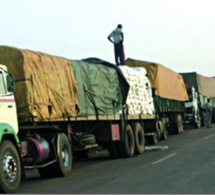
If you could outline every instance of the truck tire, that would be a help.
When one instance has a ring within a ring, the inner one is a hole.
[[[201,126],[204,127],[205,127],[206,123],[205,120],[205,116],[206,116],[205,112],[201,112],[200,116],[201,114]]]
[[[201,126],[201,118],[199,114],[198,113],[197,119],[194,123],[194,125],[193,123],[194,128],[199,129]]]
[[[213,107],[212,113],[212,117],[211,122],[214,123],[215,121],[215,109]]]
[[[144,131],[140,123],[136,122],[132,123],[131,122],[131,127],[133,131],[134,137],[135,146],[135,150],[134,153],[137,154],[142,154],[144,152],[145,146],[145,140]]]
[[[158,120],[157,122],[156,120],[156,127],[157,139],[160,140],[162,135],[163,128],[162,127],[162,121]]]
[[[127,123],[126,128],[124,132],[124,140],[119,142],[119,152],[121,157],[132,157],[134,154],[135,143],[134,142],[134,137],[133,132],[130,125],[128,124]]]
[[[158,120],[157,122],[156,120],[156,127],[157,139],[160,140],[161,139],[162,129],[162,123],[161,125],[162,121]]]
[[[109,154],[111,158],[118,158],[120,156],[119,151],[118,143],[116,142],[111,142],[107,144],[109,145],[107,147]]]
[[[0,192],[9,193],[13,193],[17,190],[20,185],[21,181],[21,176],[22,174],[20,157],[16,148],[12,142],[7,140],[3,140],[0,146]]]
[[[167,130],[165,121],[163,121],[165,120],[161,121],[161,130],[162,134],[161,132],[161,138],[159,139],[163,140],[167,140],[168,135],[168,131]]]
[[[52,171],[52,176],[55,177],[59,177],[66,176],[70,174],[72,169],[73,157],[72,153],[71,146],[67,137],[64,133],[59,133],[58,138],[59,138],[57,144],[57,162],[49,166]]]
[[[184,129],[183,131],[183,123],[181,114],[177,114],[175,120],[175,122],[173,124],[173,133],[175,134],[179,134],[183,133]]]

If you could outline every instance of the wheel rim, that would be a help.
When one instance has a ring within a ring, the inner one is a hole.
[[[6,153],[3,160],[3,169],[5,177],[11,184],[15,179],[17,175],[17,164],[15,159],[10,153]]]
[[[62,150],[61,154],[64,166],[68,167],[69,166],[69,162],[70,156],[69,155],[69,151],[66,145],[64,145],[62,149]]]

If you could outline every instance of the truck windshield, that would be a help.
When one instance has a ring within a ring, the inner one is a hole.
[[[3,74],[0,70],[0,94],[6,94],[6,88],[4,80]]]
[[[188,95],[189,101],[193,101],[193,98],[192,91],[188,91]]]

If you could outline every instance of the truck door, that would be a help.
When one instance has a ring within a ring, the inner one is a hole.
[[[16,106],[14,96],[12,92],[8,92],[7,88],[6,75],[7,73],[4,71],[0,70],[0,123],[6,123],[12,126],[16,133],[17,131],[18,133],[18,126],[16,110]]]

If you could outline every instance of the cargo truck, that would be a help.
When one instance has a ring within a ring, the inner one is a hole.
[[[186,119],[184,120],[184,124],[187,125],[192,125],[196,128],[200,128],[201,126],[205,126],[205,106],[207,102],[208,98],[210,100],[210,104],[213,109],[212,122],[214,122],[215,116],[214,110],[215,104],[215,78],[207,77],[204,76],[195,72],[189,72],[185,73],[180,73],[183,77],[187,90],[189,98],[189,100],[185,103],[186,111]]]
[[[183,132],[183,121],[185,117],[185,103],[188,99],[188,96],[186,90],[185,84],[183,80],[182,76],[170,69],[160,64],[156,63],[149,62],[128,58],[125,62],[126,65],[130,67],[144,67],[148,73],[148,77],[152,87],[152,92],[155,109],[156,120],[152,121],[145,122],[144,125],[145,133],[148,134],[150,139],[152,143],[160,139],[162,134],[163,129],[167,129],[169,134],[178,134]],[[159,123],[162,128],[155,128]],[[152,137],[150,133],[154,133]]]

